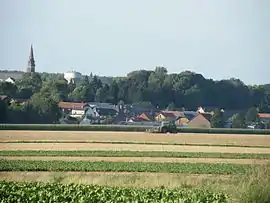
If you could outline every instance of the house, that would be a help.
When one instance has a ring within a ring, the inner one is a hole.
[[[263,122],[267,123],[270,122],[270,113],[258,113],[259,119]]]
[[[175,123],[176,125],[181,126],[186,126],[190,120],[192,120],[196,115],[197,117],[198,113],[193,111],[184,111],[179,113],[182,113],[178,116],[177,117]]]
[[[8,101],[10,98],[6,95],[0,95],[0,100],[3,101]]]
[[[12,100],[9,96],[5,95],[0,95],[0,101],[4,101],[7,105],[10,105]]]
[[[145,112],[137,116],[137,118],[140,118],[146,121],[155,121],[155,117],[159,114],[153,111],[149,111],[151,112]]]
[[[179,111],[171,111],[167,110],[165,111],[161,111],[165,113],[170,113],[174,114],[175,117],[178,117],[183,115],[183,112]]]
[[[211,122],[210,122],[212,115],[211,113],[200,113],[198,114],[192,119],[187,123],[187,127],[196,128],[211,128]]]
[[[132,105],[126,105],[126,107],[128,110],[129,117],[130,116],[137,116],[142,114],[145,113],[149,114],[154,113],[159,113],[160,111],[156,109],[150,108],[136,107]]]
[[[9,77],[4,81],[12,84],[15,84],[15,79],[11,77]]]
[[[20,71],[14,71],[0,70],[0,82],[8,82],[5,80],[8,80],[10,78],[15,81],[16,80],[21,80],[23,78],[24,72]]]
[[[161,121],[168,120],[175,120],[177,117],[176,118],[175,114],[169,112],[163,111],[159,113],[155,116],[155,120],[159,122]]]
[[[189,119],[185,117],[180,116],[180,117],[177,118],[175,122],[176,125],[179,126],[183,126],[187,125],[187,124],[189,121]]]
[[[192,111],[184,111],[183,114],[183,116],[189,120],[192,120],[194,117],[198,115],[198,112]]]
[[[26,99],[20,98],[21,99],[17,98],[12,98],[10,101],[11,104],[22,105],[23,105],[30,99]]]
[[[109,103],[89,102],[91,103],[88,103],[91,108],[92,108],[93,112],[88,112],[95,117],[104,117],[104,118],[109,116],[113,117],[117,115],[119,110],[117,106],[113,104]]]
[[[112,122],[115,122],[115,120],[119,122],[120,120],[119,116],[120,117],[123,117],[121,111],[120,113],[118,112],[119,110],[116,105],[110,104],[111,103],[107,103],[89,102],[87,107],[83,116],[84,117],[81,123],[82,124],[88,124],[101,123],[106,121],[107,120],[112,120]]]
[[[129,119],[128,118],[128,122],[149,122],[149,120],[139,117],[133,117]]]
[[[59,107],[62,111],[63,112],[70,115],[71,117],[75,117],[78,118],[82,117],[85,113],[86,108],[89,106],[87,103],[82,103],[66,102],[59,102]]]

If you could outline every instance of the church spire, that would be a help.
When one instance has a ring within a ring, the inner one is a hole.
[[[33,47],[31,43],[30,53],[29,56],[28,65],[27,72],[35,72],[35,63],[33,51]]]

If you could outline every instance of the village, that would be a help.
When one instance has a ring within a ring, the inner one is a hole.
[[[202,107],[198,107],[198,111],[180,111],[162,110],[138,107],[134,107],[133,105],[116,105],[108,103],[100,103],[96,102],[82,103],[64,102],[60,102],[59,107],[61,111],[68,115],[67,119],[61,121],[61,123],[66,124],[82,124],[86,125],[93,124],[108,124],[131,125],[147,125],[151,126],[160,125],[160,122],[165,121],[174,121],[176,126],[180,127],[201,128],[211,128],[211,119],[214,115],[214,111],[207,111]],[[231,128],[231,124],[230,118],[236,113],[233,111],[226,112],[227,111],[222,110],[225,123],[225,128]],[[259,113],[258,116],[261,121],[266,122],[270,121],[270,114],[263,113]],[[247,127],[251,128],[260,128],[254,124]]]

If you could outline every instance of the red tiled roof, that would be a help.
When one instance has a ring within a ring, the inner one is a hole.
[[[172,118],[176,117],[174,113],[168,112],[161,112],[162,115],[167,118]]]
[[[135,117],[130,119],[133,120],[135,122],[139,122],[150,121],[148,120],[147,120],[141,117]]]
[[[178,117],[183,115],[183,112],[179,111],[162,111],[162,113],[170,113],[174,114],[175,117]]]
[[[270,113],[260,113],[258,114],[259,118],[269,118],[270,120]]]
[[[59,107],[63,109],[74,109],[78,110],[82,109],[87,105],[89,104],[85,103],[81,103],[67,102],[66,102],[59,102]]]

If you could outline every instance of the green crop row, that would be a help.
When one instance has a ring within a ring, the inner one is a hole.
[[[101,161],[97,162],[77,161],[41,161],[19,160],[0,160],[0,171],[91,171],[132,172],[157,172],[180,173],[205,174],[240,174],[245,172],[253,167],[253,165],[229,164],[220,163],[216,164],[194,163],[156,163],[134,162],[105,162]]]
[[[220,158],[243,159],[270,159],[270,154],[265,154],[231,153],[227,153],[209,152],[211,153],[203,152],[180,152],[158,151],[52,151],[20,150],[15,150],[13,151],[0,151],[0,156],[65,156],[98,157],[150,157],[185,158]]]
[[[82,125],[60,124],[0,124],[0,130],[42,130],[47,131],[45,130],[56,131],[116,131],[143,132],[150,128],[154,128],[154,126],[132,125]],[[189,133],[205,133],[228,134],[265,134],[270,135],[270,130],[262,129],[241,129],[221,128],[178,128],[178,132]]]
[[[181,188],[175,189],[156,188],[152,189],[125,188],[115,187],[108,187],[93,185],[85,185],[71,184],[67,185],[56,183],[29,183],[7,182],[0,182],[0,190],[1,202],[9,203],[18,202],[27,202],[31,203],[44,202],[52,202],[63,203],[67,202],[72,203],[134,203],[155,203],[159,202],[166,203],[174,203],[178,202],[193,203],[201,203],[205,202],[212,203],[224,203],[228,202],[228,196],[222,193],[215,193],[205,190]]]

